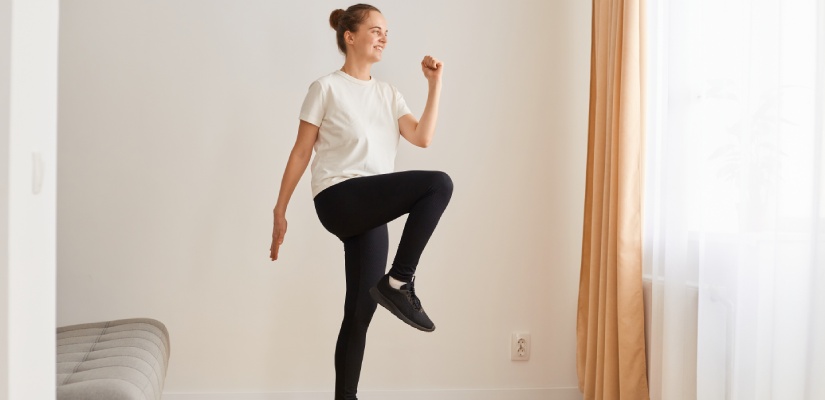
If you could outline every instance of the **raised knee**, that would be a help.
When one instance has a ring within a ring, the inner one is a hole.
[[[447,173],[440,171],[434,171],[433,180],[433,185],[437,190],[447,194],[447,195],[451,195],[453,191],[453,181]]]

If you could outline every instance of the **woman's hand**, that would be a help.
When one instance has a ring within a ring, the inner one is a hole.
[[[283,243],[285,234],[287,229],[287,221],[283,215],[276,214],[274,220],[274,226],[272,236],[271,252],[270,257],[272,261],[277,260],[280,246]]]
[[[425,56],[421,63],[423,73],[426,79],[431,82],[440,82],[443,70],[443,63],[439,60],[428,55],[429,56]]]

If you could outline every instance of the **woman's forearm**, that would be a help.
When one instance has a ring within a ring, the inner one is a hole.
[[[300,179],[304,173],[309,163],[310,158],[310,154],[299,154],[294,148],[288,160],[281,183],[278,199],[274,211],[276,215],[285,215],[288,204],[295,189]]]
[[[416,140],[421,147],[428,147],[433,138],[437,121],[441,87],[441,80],[429,81],[429,88],[428,95],[425,107],[415,131]]]

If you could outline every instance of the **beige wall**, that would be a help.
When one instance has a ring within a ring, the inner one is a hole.
[[[273,206],[283,168],[295,137],[298,111],[309,83],[343,64],[327,21],[330,10],[349,4],[330,1],[303,2],[206,0],[145,1],[75,0],[61,4],[58,224],[58,325],[138,316],[158,318],[170,328],[173,349],[166,392],[262,392],[331,390],[334,381],[332,357],[344,296],[342,245],[318,223],[312,206],[308,173],[299,185],[288,212],[289,230],[278,263],[268,261]],[[575,315],[579,265],[587,121],[590,3],[578,0],[491,2],[426,0],[414,2],[375,1],[389,22],[390,42],[383,61],[375,66],[372,75],[398,86],[417,115],[426,100],[426,84],[417,62],[427,53],[442,58],[446,65],[438,133],[432,146],[424,151],[405,143],[400,148],[396,169],[437,169],[449,172],[456,184],[452,202],[420,263],[417,290],[438,328],[433,334],[419,333],[380,309],[371,327],[361,383],[362,390],[417,389],[566,388],[575,387]],[[520,363],[509,361],[509,336],[515,330],[532,332],[532,360]],[[397,243],[403,221],[391,224],[391,242]],[[402,367],[407,377],[402,383],[394,379]]]

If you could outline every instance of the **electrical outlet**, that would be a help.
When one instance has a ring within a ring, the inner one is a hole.
[[[529,332],[513,332],[511,339],[511,361],[526,361],[530,359],[531,340],[531,336]]]

